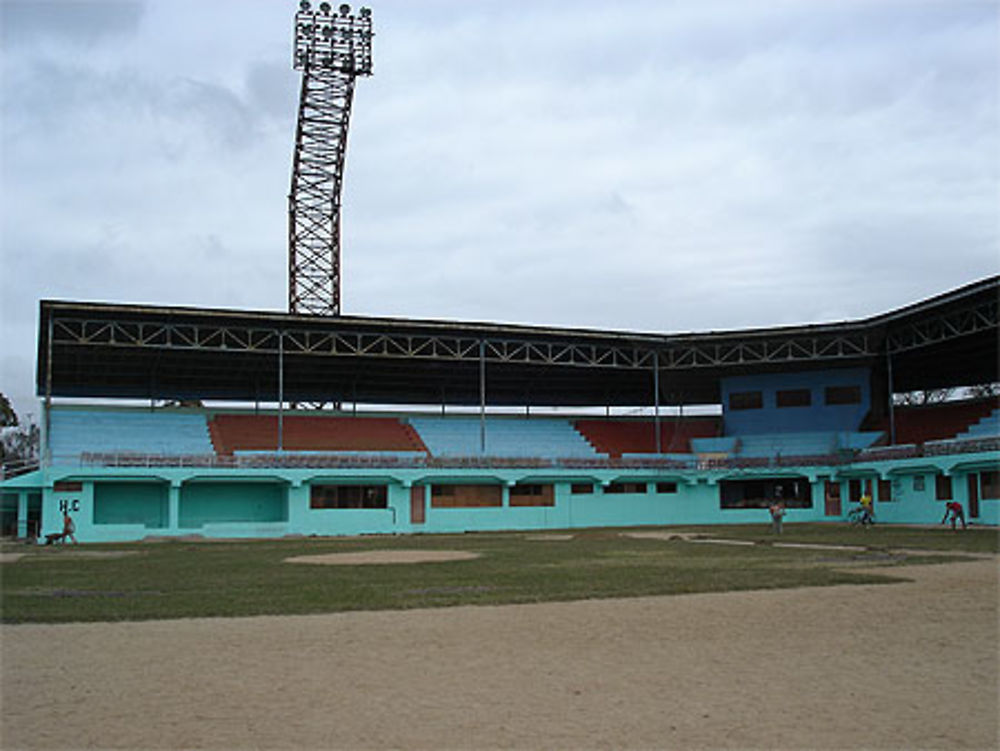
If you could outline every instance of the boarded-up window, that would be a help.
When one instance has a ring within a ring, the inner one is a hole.
[[[779,390],[776,394],[776,406],[780,408],[807,407],[811,405],[811,393],[809,389],[789,389],[787,390]]]
[[[613,482],[605,488],[605,494],[645,494],[647,491],[647,486],[645,483],[625,482]]]
[[[659,494],[672,494],[677,492],[677,482],[658,482],[656,485],[656,492]]]
[[[571,486],[571,494],[592,494],[594,491],[594,485],[591,483],[573,483]]]
[[[502,507],[502,487],[498,485],[468,485],[450,484],[448,485],[431,485],[431,507],[436,508],[465,508]]]
[[[537,506],[554,506],[554,493],[552,484],[517,484],[510,488],[510,506],[514,507]]]
[[[310,491],[310,508],[315,509],[384,509],[388,507],[387,500],[387,487],[383,485],[312,485]]]
[[[861,387],[856,385],[851,386],[830,386],[825,388],[825,401],[826,405],[841,405],[860,404],[862,400],[861,395]]]
[[[763,395],[761,391],[750,391],[746,392],[734,392],[729,395],[729,410],[738,410],[761,409],[763,406]]]

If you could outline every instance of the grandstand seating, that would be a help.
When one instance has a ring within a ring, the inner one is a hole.
[[[931,405],[909,406],[897,406],[894,411],[895,429],[895,443],[900,444],[921,444],[928,441],[952,439],[967,431],[980,420],[987,418],[996,411],[996,399],[979,399],[975,400],[945,402]],[[889,433],[889,419],[885,418],[872,427]],[[987,419],[986,429],[991,424]]]
[[[960,439],[968,439],[992,437],[1000,435],[1000,408],[992,412],[987,416],[972,424],[964,431],[955,436]]]
[[[701,455],[707,454],[712,455],[728,455],[735,454],[738,450],[738,438],[730,437],[699,438],[691,439],[690,443],[692,452]]]
[[[282,448],[286,451],[333,452],[413,452],[426,453],[427,448],[412,428],[396,418],[384,417],[360,417],[305,415],[285,415],[282,419]],[[216,452],[220,455],[228,456],[238,452],[276,451],[278,442],[278,419],[276,415],[217,413],[208,422]]]
[[[837,447],[836,434],[828,432],[814,432],[810,433],[777,433],[761,435],[740,435],[738,455],[742,457],[812,456],[826,455],[832,453]]]
[[[163,410],[57,409],[50,411],[50,445],[53,456],[65,460],[78,460],[81,454],[89,452],[165,454],[178,455],[213,453],[204,415],[200,413]]]
[[[486,419],[486,455],[493,457],[590,458],[600,455],[574,428],[570,420],[554,418],[512,418],[491,416]],[[434,456],[475,456],[481,453],[480,417],[453,416],[449,417],[410,417],[409,422]]]
[[[575,427],[599,453],[606,454],[613,458],[634,454],[648,454],[656,452],[656,429],[654,420],[581,419],[575,421]],[[719,436],[722,421],[716,416],[690,418],[664,418],[660,423],[660,452],[665,453],[687,454],[691,452],[691,439]]]

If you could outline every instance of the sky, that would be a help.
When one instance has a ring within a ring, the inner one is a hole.
[[[674,333],[841,321],[876,315],[1000,272],[1000,4],[991,0],[655,0],[496,2],[492,0],[379,0],[374,3],[374,76],[358,80],[349,132],[343,199],[343,313]],[[21,413],[39,412],[33,391],[39,299],[60,299],[279,311],[287,309],[287,206],[299,80],[290,63],[294,0],[0,0],[0,386]]]

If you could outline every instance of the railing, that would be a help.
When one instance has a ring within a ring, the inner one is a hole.
[[[450,469],[530,469],[597,470],[604,469],[639,470],[718,470],[784,468],[800,466],[840,466],[860,462],[883,461],[975,452],[1000,451],[1000,436],[983,439],[938,441],[922,445],[891,446],[860,450],[846,450],[820,455],[757,457],[702,458],[692,455],[690,459],[658,457],[625,457],[561,458],[466,456],[405,456],[370,454],[305,453],[281,452],[231,456],[209,454],[179,455],[132,453],[86,453],[73,457],[55,457],[53,464],[61,466],[140,468],[197,468],[242,470],[265,469],[381,468]]]
[[[0,465],[0,481],[4,481],[37,470],[40,466],[40,461],[36,458],[28,459],[14,460]]]

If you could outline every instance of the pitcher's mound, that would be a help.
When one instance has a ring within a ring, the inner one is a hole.
[[[463,551],[429,550],[374,550],[361,552],[308,555],[286,558],[284,562],[329,565],[405,564],[469,560],[480,557],[478,553]]]

